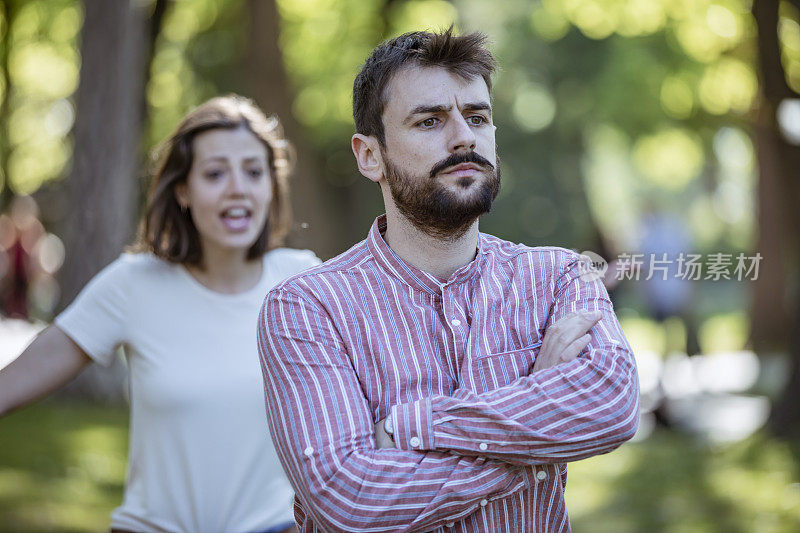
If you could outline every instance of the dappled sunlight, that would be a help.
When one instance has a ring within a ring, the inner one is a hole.
[[[400,34],[408,31],[417,31],[421,29],[432,30],[446,28],[457,21],[458,14],[456,8],[452,3],[444,0],[411,0],[395,4],[393,8],[395,17],[398,22],[395,30]]]
[[[732,312],[712,316],[704,321],[699,330],[699,342],[704,353],[710,353],[740,350],[745,346],[749,333],[749,324],[744,312]]]
[[[127,442],[127,415],[124,410],[114,408],[84,407],[79,405],[59,406],[47,402],[14,414],[3,420],[3,445],[0,449],[0,521],[3,531],[33,532],[57,529],[75,531],[100,531],[108,528],[110,511],[120,503],[125,475]]]
[[[70,98],[78,86],[80,60],[77,45],[82,19],[80,7],[71,2],[61,2],[50,5],[41,0],[23,3],[15,14],[13,27],[9,32],[8,41],[11,45],[7,51],[8,87],[3,79],[2,96],[5,102],[8,140],[3,142],[5,179],[3,186],[7,186],[18,195],[32,194],[44,184],[60,177],[71,154],[69,135],[74,119]]]
[[[147,85],[137,92],[144,121],[139,158],[165,138],[188,109],[216,94],[234,91],[258,99],[265,111],[278,113],[297,149],[296,211],[330,212],[337,239],[317,240],[339,252],[361,238],[381,206],[377,188],[360,176],[351,152],[353,79],[374,45],[408,30],[455,28],[456,32],[483,31],[500,67],[493,79],[492,112],[503,183],[491,212],[480,220],[481,231],[530,246],[557,246],[604,255],[611,270],[620,266],[620,256],[643,250],[649,219],[661,216],[674,222],[648,251],[662,253],[672,243],[688,254],[754,254],[774,234],[785,242],[796,237],[786,219],[767,227],[774,203],[789,190],[776,169],[786,166],[776,154],[800,142],[800,98],[785,98],[779,106],[766,101],[752,0],[397,0],[274,0],[278,21],[249,20],[256,3],[226,0],[169,1],[148,57]],[[764,297],[755,280],[697,278],[653,296],[644,281],[607,277],[607,288],[637,363],[641,395],[639,432],[616,452],[570,464],[566,496],[575,532],[793,531],[800,522],[800,451],[763,435],[774,401],[789,380],[789,358],[779,338],[768,351],[759,347],[755,293]],[[73,246],[61,222],[69,208],[59,181],[72,168],[74,124],[85,112],[77,101],[83,9],[79,0],[33,0],[14,3],[12,30],[0,19],[0,33],[7,42],[7,78],[0,76],[3,122],[0,159],[0,201],[27,194],[41,195],[43,237],[26,249],[37,272],[22,300],[36,318],[51,319],[61,291],[56,276]],[[107,531],[110,512],[122,500],[128,442],[127,413],[113,408],[45,402],[3,418],[0,429],[0,531]],[[777,35],[787,88],[800,93],[800,11],[790,2],[781,0]],[[46,323],[0,318],[0,369],[17,356]],[[767,295],[768,302],[793,304],[796,249],[786,246],[786,257],[764,256],[764,265],[787,270],[786,281]],[[12,271],[8,216],[0,212],[0,279]],[[264,57],[262,35],[273,35],[271,58],[283,65],[277,76],[259,68]],[[764,152],[765,132],[776,109],[780,128],[773,132],[780,149]],[[764,176],[778,178],[774,198],[764,194]],[[313,236],[320,229],[299,216],[297,226]],[[133,2],[152,16],[157,3],[145,0]],[[671,310],[667,300],[680,293],[687,297]],[[107,123],[94,123],[91,131],[102,134]]]
[[[564,37],[569,30],[571,25],[564,13],[558,0],[544,0],[532,10],[530,21],[531,27],[542,39],[548,41],[555,41]]]
[[[588,201],[594,219],[604,234],[613,235],[619,249],[631,249],[635,244],[639,212],[635,171],[629,155],[630,145],[629,141],[622,132],[608,125],[602,125],[587,131],[587,151],[582,162],[582,166]]]
[[[541,130],[549,126],[552,122],[556,114],[556,102],[552,95],[544,86],[538,84],[530,83],[519,88],[512,107],[512,113],[519,127],[523,130],[533,132]]]
[[[623,330],[635,354],[644,351],[659,353],[664,353],[666,346],[666,332],[663,327],[651,319],[638,317],[620,313],[619,320]]]
[[[707,67],[700,82],[699,89],[699,98],[702,105],[709,113],[720,115],[730,112],[745,113],[750,110],[755,98],[758,86],[756,75],[752,68],[742,61],[735,58],[723,58]]]
[[[633,149],[633,159],[640,174],[652,180],[655,184],[668,190],[679,190],[685,188],[693,178],[697,176],[704,162],[704,155],[699,140],[691,131],[674,128],[640,138],[636,143]]]
[[[691,84],[680,76],[667,76],[662,83],[660,96],[662,106],[665,112],[671,116],[678,119],[684,119],[690,117],[694,108],[695,100]]]
[[[611,532],[620,533],[646,531],[790,531],[800,519],[800,482],[791,474],[795,471],[793,455],[786,445],[757,436],[738,444],[713,447],[678,435],[671,435],[663,431],[657,431],[649,440],[624,445],[612,454],[595,457],[570,465],[566,496],[574,531]],[[772,529],[753,529],[758,523],[768,523]]]

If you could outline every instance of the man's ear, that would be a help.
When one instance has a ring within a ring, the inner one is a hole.
[[[377,140],[374,136],[367,136],[357,133],[352,136],[351,143],[352,149],[355,156],[360,173],[368,179],[377,183],[384,178],[382,157]]]

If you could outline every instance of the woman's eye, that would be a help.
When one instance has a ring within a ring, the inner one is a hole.
[[[248,174],[253,178],[260,178],[264,173],[263,169],[259,168],[255,168],[248,170]]]
[[[204,171],[204,175],[207,179],[214,180],[222,176],[223,172],[220,170],[209,170],[205,172]]]

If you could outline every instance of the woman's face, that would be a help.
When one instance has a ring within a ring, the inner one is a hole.
[[[204,132],[196,136],[193,142],[193,163],[185,183],[178,184],[175,189],[176,198],[180,205],[188,208],[199,235],[204,256],[210,254],[226,253],[246,254],[260,234],[266,222],[272,191],[266,148],[252,132],[243,127],[236,129],[215,129]]]

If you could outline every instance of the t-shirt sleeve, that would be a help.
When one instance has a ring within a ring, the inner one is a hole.
[[[279,272],[279,278],[284,279],[299,273],[305,270],[321,264],[321,260],[311,250],[302,250],[283,248],[273,251],[276,253],[273,257],[274,264]]]
[[[104,366],[110,365],[115,354],[115,349],[125,340],[127,286],[130,282],[131,259],[123,255],[100,272],[89,282],[70,305],[56,317],[54,324],[74,341],[96,362]]]

